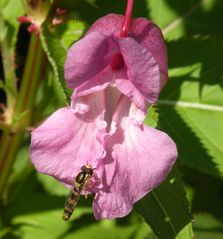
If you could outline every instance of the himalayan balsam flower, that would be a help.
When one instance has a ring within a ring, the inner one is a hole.
[[[32,132],[31,159],[38,171],[52,176],[67,185],[72,185],[75,176],[80,172],[80,168],[84,165],[89,164],[95,169],[90,184],[89,193],[94,193],[93,209],[96,219],[123,217],[132,211],[133,204],[159,185],[166,177],[177,157],[176,145],[168,135],[162,132],[143,124],[148,106],[156,102],[161,88],[167,79],[166,53],[162,35],[158,27],[144,18],[132,19],[127,37],[120,37],[120,32],[122,28],[124,17],[119,15],[111,14],[96,21],[82,39],[74,44],[69,51],[65,65],[65,78],[69,86],[74,89],[71,106],[60,109],[54,113],[40,126]]]

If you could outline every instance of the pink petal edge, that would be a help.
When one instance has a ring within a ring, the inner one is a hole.
[[[166,134],[162,132],[144,125],[144,128],[136,127],[129,116],[130,101],[124,96],[115,113],[113,120],[116,124],[117,130],[108,142],[107,149],[107,155],[106,160],[113,161],[117,163],[115,175],[112,182],[109,187],[97,194],[93,203],[93,207],[95,216],[97,220],[105,218],[108,219],[126,216],[132,209],[134,203],[158,186],[166,177],[175,162],[177,155],[177,151],[176,146],[172,139]]]
[[[106,124],[103,119],[104,119],[103,95],[101,92],[96,95],[87,96],[90,105],[88,113],[82,114],[74,113],[70,107],[62,108],[53,113],[47,120],[32,132],[30,152],[31,161],[39,172],[50,175],[62,182],[69,185],[73,183],[73,178],[80,172],[80,168],[88,163],[92,165],[93,168],[97,168],[98,160],[104,157],[106,153],[104,147],[104,135]]]

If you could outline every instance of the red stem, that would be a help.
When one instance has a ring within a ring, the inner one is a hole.
[[[124,21],[122,29],[120,33],[119,37],[127,37],[128,35],[129,30],[131,22],[132,13],[133,5],[134,0],[128,0],[126,9]],[[117,71],[121,69],[123,67],[124,63],[122,56],[120,53],[117,53],[113,58],[111,66],[113,71]]]
[[[132,14],[133,4],[134,0],[128,0],[126,9],[124,22],[122,30],[120,35],[121,37],[125,37],[129,34],[128,33],[130,26]]]

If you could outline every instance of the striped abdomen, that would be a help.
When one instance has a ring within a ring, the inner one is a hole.
[[[69,220],[78,201],[80,196],[80,193],[76,187],[74,186],[70,191],[70,192],[66,201],[65,202],[64,210],[62,218],[66,221]]]

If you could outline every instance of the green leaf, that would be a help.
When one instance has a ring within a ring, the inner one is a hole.
[[[60,183],[54,178],[47,175],[42,174],[38,174],[37,176],[39,181],[40,181],[44,188],[49,194],[61,196],[67,196],[68,194],[68,190],[65,186]]]
[[[222,238],[223,228],[223,224],[222,220],[215,218],[212,215],[204,213],[199,213],[201,214],[196,214],[194,217],[194,221],[193,226],[196,238],[209,239],[218,239]]]
[[[47,55],[48,59],[52,66],[54,71],[55,76],[59,83],[63,91],[65,98],[68,103],[70,102],[71,90],[67,86],[64,77],[64,65],[67,53],[71,44],[81,36],[83,32],[85,25],[79,21],[69,21],[55,27],[53,28],[46,24],[42,25],[41,35],[40,35],[43,47]]]
[[[222,205],[223,197],[222,190],[223,180],[212,176],[187,167],[184,167],[183,173],[184,175],[184,180],[187,186],[186,188],[187,194],[189,197],[191,207],[193,210],[193,214],[198,214],[196,213],[204,212],[211,215],[216,218],[222,218],[223,213],[223,209]]]
[[[38,124],[41,121],[47,117],[51,114],[57,109],[64,106],[66,102],[64,96],[63,91],[62,91],[58,81],[55,76],[53,69],[50,64],[47,64],[44,77],[45,77],[41,82],[39,86],[39,89],[37,93],[36,102],[33,119],[34,125]],[[47,105],[46,102],[46,97],[47,99]]]
[[[133,238],[138,232],[139,228],[143,222],[140,218],[136,217],[134,214],[122,219],[116,220],[110,220],[96,221],[93,215],[91,206],[92,198],[86,200],[82,197],[74,211],[70,222],[64,222],[61,217],[63,211],[63,207],[66,197],[49,194],[45,191],[44,191],[36,177],[36,175],[32,171],[25,183],[22,183],[22,187],[19,187],[20,193],[18,193],[16,198],[7,206],[5,206],[2,215],[6,224],[4,228],[4,233],[1,238],[4,239],[16,238],[31,239],[38,239],[39,237],[48,239],[49,237],[53,239],[60,238],[81,238],[104,239],[105,237],[109,239],[117,238],[124,239]],[[20,185],[22,178],[18,179],[18,185]]]
[[[157,108],[154,106],[150,106],[148,110],[147,117],[146,115],[145,121],[144,123],[154,128],[156,128],[158,124],[158,121],[159,115],[157,111]]]
[[[165,0],[146,0],[147,6],[149,13],[147,17],[153,20],[156,24],[160,26],[163,31],[165,38],[169,40],[173,39],[177,39],[186,35],[188,36],[197,35],[205,35],[220,36],[222,35],[223,27],[219,18],[223,10],[223,6],[221,1],[215,0],[197,0],[183,1],[173,0],[169,1]]]
[[[47,55],[48,59],[52,66],[54,71],[55,76],[58,81],[59,82],[64,94],[65,99],[69,104],[70,100],[71,91],[67,88],[66,83],[64,77],[64,66],[66,55],[67,48],[63,47],[58,38],[50,30],[46,24],[43,24],[41,33],[40,38],[41,36],[42,45]]]
[[[214,176],[223,176],[223,123],[223,93],[222,89],[223,85],[222,81],[223,73],[223,56],[220,49],[223,49],[223,39],[219,38],[218,39],[205,37],[194,37],[196,38],[183,39],[168,43],[169,61],[169,81],[161,95],[158,105],[160,116],[160,127],[171,135],[177,143],[179,152],[179,157],[182,162]]]
[[[181,183],[179,179],[175,176],[171,174],[158,188],[154,190],[146,196],[143,199],[136,203],[135,208],[138,213],[142,215],[148,225],[150,225],[153,231],[159,239],[172,239],[176,238],[181,239],[191,239],[192,235],[190,221],[191,223],[192,218],[189,212],[189,205],[186,198],[185,192]]]
[[[46,23],[42,25],[41,33],[40,37],[42,42],[42,45],[53,68],[55,76],[63,91],[65,98],[68,103],[70,102],[70,97],[72,92],[67,86],[64,77],[64,65],[68,50],[72,43],[78,39],[82,35],[85,26],[82,22],[78,21],[68,21],[64,23],[53,28],[46,24]]]
[[[194,234],[192,226],[192,223],[191,223],[187,225],[186,225],[179,233],[176,237],[176,239],[188,239],[186,238],[194,239]]]
[[[163,0],[155,1],[157,0],[147,0],[147,6],[150,11],[150,18],[152,18],[155,23],[159,25],[162,29],[167,27],[172,24],[178,19],[183,17],[183,16],[189,12],[198,4],[200,4],[200,1],[194,0],[187,1],[183,1],[179,2],[178,0],[173,0],[169,1]]]
[[[223,27],[219,19],[220,14],[223,10],[223,6],[221,2],[217,0],[204,0],[196,1],[198,0],[191,1],[186,1],[191,3],[191,7],[186,11],[167,26],[163,29],[164,35],[165,33],[165,38],[170,39],[175,39],[184,36],[203,35],[218,36],[222,36],[221,31],[222,33]],[[168,1],[173,8],[171,1]],[[180,4],[178,0],[178,5]],[[177,12],[177,8],[176,9]]]
[[[2,41],[2,38],[7,37],[8,42],[8,46],[11,48],[15,46],[18,29],[20,25],[21,24],[17,21],[17,17],[22,16],[24,13],[24,8],[21,0],[1,0],[0,3],[0,21],[4,20],[3,21],[2,24],[3,30],[2,28],[0,32],[1,38],[0,38]],[[16,9],[15,7],[16,4]],[[4,32],[5,34],[2,33]]]

